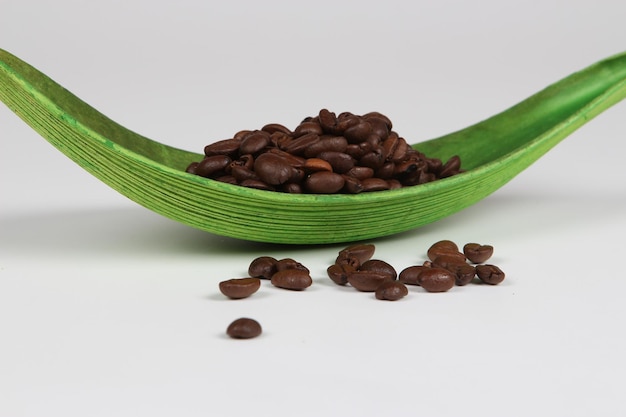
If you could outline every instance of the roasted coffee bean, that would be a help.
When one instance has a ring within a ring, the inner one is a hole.
[[[192,174],[196,174],[196,169],[199,164],[199,162],[193,162],[189,164],[186,169],[186,172]]]
[[[250,264],[248,270],[248,274],[252,277],[270,279],[277,270],[277,265],[278,261],[274,258],[270,256],[262,256],[254,259]]]
[[[348,281],[351,286],[360,291],[365,292],[374,292],[383,282],[388,281],[394,281],[386,274],[373,271],[356,271],[348,275]]]
[[[325,171],[321,171],[312,174],[306,179],[305,184],[306,189],[311,193],[318,194],[333,194],[338,192],[344,187],[345,181],[342,175],[333,172]]]
[[[363,187],[363,191],[366,192],[379,191],[388,190],[390,185],[386,180],[379,178],[368,178],[361,181]]]
[[[329,133],[336,131],[337,118],[335,114],[326,109],[321,109],[318,115],[319,122],[324,132]]]
[[[474,264],[478,264],[486,262],[493,254],[494,248],[490,245],[483,245],[476,243],[469,243],[463,246],[463,251],[468,260]]]
[[[271,283],[275,286],[280,288],[298,291],[304,290],[312,285],[312,279],[308,271],[296,269],[287,269],[285,270],[281,270],[277,272],[272,276]]]
[[[432,262],[434,266],[436,266],[451,270],[454,270],[456,266],[466,264],[466,259],[464,255],[459,252],[451,252],[449,253],[444,253],[437,256]]]
[[[391,162],[387,162],[389,163],[386,163],[375,171],[375,175],[377,178],[384,179],[386,180],[391,179],[394,174],[395,168],[395,164]]]
[[[234,321],[228,326],[226,331],[227,335],[232,338],[239,339],[248,339],[253,338],[259,336],[262,332],[262,328],[260,324],[255,320],[250,318],[241,318]]]
[[[332,172],[332,167],[329,162],[319,158],[310,158],[305,161],[303,168],[306,172],[311,173],[321,171],[327,171]]]
[[[305,121],[300,124],[293,132],[294,137],[298,138],[304,135],[311,134],[318,136],[322,135],[324,133],[321,126],[318,122],[312,121]]]
[[[454,272],[456,276],[455,284],[458,286],[463,286],[469,284],[475,278],[476,274],[475,267],[468,264],[464,263],[455,266],[452,272]]]
[[[385,275],[392,280],[395,280],[397,277],[397,273],[393,266],[386,262],[381,260],[375,259],[371,259],[361,264],[362,265],[357,269],[360,271],[370,271],[379,273]]]
[[[424,269],[419,275],[419,283],[427,292],[444,292],[449,290],[454,287],[456,280],[456,275],[446,269],[437,267]]]
[[[430,267],[419,265],[413,265],[415,266],[410,266],[401,271],[398,277],[398,280],[403,283],[409,285],[419,285],[419,276],[421,272],[425,269]]]
[[[303,135],[286,143],[282,146],[282,150],[283,150],[293,155],[303,156],[306,149],[320,140],[319,134],[311,133],[307,133]]]
[[[365,141],[368,138],[372,131],[372,127],[370,123],[365,120],[361,120],[356,124],[348,128],[343,132],[343,136],[351,143],[357,143]]]
[[[319,140],[313,143],[304,150],[304,156],[308,158],[315,157],[319,155],[324,152],[339,152],[343,153],[346,149],[348,144],[347,140],[341,136],[328,136],[324,137],[320,137]]]
[[[276,154],[270,153],[265,153],[260,155],[255,159],[254,166],[254,170],[262,181],[270,185],[279,185],[290,181],[297,173],[295,168],[289,164],[287,160]]]
[[[372,150],[361,157],[358,162],[359,165],[369,167],[375,170],[379,169],[384,165],[385,161],[385,156],[383,148],[378,146],[372,149]]]
[[[223,281],[219,283],[219,290],[226,296],[233,299],[240,299],[248,297],[257,291],[260,287],[261,282],[259,278],[253,278],[236,278]]]
[[[219,155],[232,155],[236,154],[239,149],[241,143],[241,139],[224,139],[208,145],[204,147],[204,152],[206,156]]]
[[[282,133],[286,135],[290,135],[292,132],[288,128],[281,124],[275,123],[269,123],[271,124],[266,124],[261,130],[270,134],[270,135],[276,132],[278,132]]]
[[[342,286],[348,284],[348,275],[355,272],[356,270],[354,267],[348,264],[333,264],[327,268],[327,273],[330,279],[337,284]]]
[[[486,265],[478,265],[475,267],[476,271],[476,274],[481,281],[487,284],[496,285],[502,282],[505,278],[505,273],[498,267],[494,265],[484,264]]]
[[[408,288],[402,282],[396,281],[387,281],[378,286],[375,292],[375,297],[380,300],[396,301],[408,295]]]
[[[231,162],[230,156],[222,155],[213,155],[204,158],[197,166],[195,169],[196,174],[207,178],[218,172],[222,172]]]
[[[258,190],[274,191],[277,189],[276,188],[260,180],[252,179],[247,179],[240,182],[239,181],[239,185],[249,188],[260,189]]]
[[[352,245],[345,248],[340,251],[336,259],[335,263],[344,265],[345,264],[350,265],[358,270],[362,264],[371,259],[375,251],[375,245],[371,244],[355,244],[357,245]]]
[[[440,178],[446,178],[454,175],[459,173],[460,167],[461,162],[459,156],[453,156],[444,164],[439,173]]]
[[[356,161],[349,155],[345,153],[341,152],[331,151],[327,151],[321,153],[316,156],[319,158],[325,160],[330,163],[332,167],[334,172],[341,174],[345,173],[352,169],[355,165]]]
[[[308,273],[310,272],[308,268],[301,263],[291,258],[284,258],[276,261],[276,267],[277,271],[292,270],[297,270],[304,271]]]
[[[242,154],[255,154],[263,150],[269,145],[270,141],[270,136],[268,132],[262,131],[257,131],[251,133],[243,138],[240,145],[239,152]]]
[[[442,254],[456,253],[460,252],[457,244],[450,240],[441,240],[431,245],[427,252],[428,258],[432,261],[438,256]]]
[[[344,174],[343,176],[345,181],[343,190],[347,193],[352,194],[357,194],[363,191],[363,186],[360,180],[358,180],[358,179]]]
[[[374,175],[374,171],[372,168],[360,166],[355,166],[345,173],[347,175],[353,177],[357,179],[362,180],[373,177]]]

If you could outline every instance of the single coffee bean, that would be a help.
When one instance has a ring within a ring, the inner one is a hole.
[[[348,275],[355,272],[356,270],[354,267],[348,264],[333,264],[327,268],[327,273],[330,279],[337,284],[342,286],[348,284]]]
[[[288,269],[286,270],[278,271],[271,277],[271,283],[275,286],[280,288],[298,291],[304,290],[312,285],[312,279],[308,271],[296,269]]]
[[[360,291],[365,292],[375,292],[378,287],[385,281],[393,281],[388,275],[373,271],[357,271],[348,275],[348,282],[351,286]]]
[[[326,109],[321,109],[318,115],[320,126],[322,127],[323,131],[327,133],[333,133],[336,129],[337,118],[335,114]]]
[[[254,259],[249,266],[248,270],[248,274],[252,277],[270,279],[277,270],[277,260],[270,256],[262,256]]]
[[[246,136],[242,139],[239,151],[242,154],[255,154],[263,150],[269,145],[270,141],[270,136],[268,132],[262,131],[255,131]]]
[[[279,132],[284,134],[289,135],[292,133],[288,128],[281,124],[275,123],[269,123],[271,124],[266,124],[261,130],[270,134],[270,135],[276,132]]]
[[[371,259],[375,251],[375,245],[371,244],[355,244],[357,245],[352,245],[345,248],[340,251],[336,259],[335,263],[340,264],[346,264],[350,265],[354,268],[358,269],[362,264]]]
[[[342,175],[333,172],[325,171],[320,171],[312,174],[305,180],[305,186],[308,191],[315,194],[334,194],[341,190],[345,184],[345,180]]]
[[[483,245],[476,243],[469,243],[463,246],[463,251],[468,260],[474,264],[478,264],[486,262],[493,254],[494,248],[490,245]]]
[[[427,256],[432,262],[438,255],[451,253],[458,253],[459,251],[457,244],[450,240],[441,240],[431,245],[427,252]]]
[[[481,281],[487,284],[496,285],[502,282],[505,278],[505,273],[498,267],[494,265],[484,264],[486,265],[478,265],[475,267],[476,271],[476,274]]]
[[[400,299],[408,295],[408,290],[406,286],[402,282],[396,281],[386,281],[381,284],[375,291],[375,297],[380,300],[384,300],[395,301]]]
[[[437,267],[424,269],[419,275],[419,283],[427,292],[444,292],[449,290],[454,287],[456,279],[456,275],[446,269]]]
[[[393,266],[386,262],[381,260],[375,259],[371,259],[363,263],[362,263],[358,270],[361,271],[370,271],[379,273],[387,276],[389,279],[394,280],[397,278],[397,273]]]
[[[403,283],[409,285],[419,285],[419,275],[424,269],[429,268],[428,266],[418,265],[413,265],[415,266],[410,266],[401,271],[399,275],[398,280]]]
[[[241,143],[241,139],[236,139],[226,139],[218,141],[208,145],[204,147],[204,152],[206,156],[219,155],[227,155],[231,156],[235,154],[239,149]]]
[[[304,156],[308,158],[316,157],[323,152],[339,152],[343,153],[346,149],[348,144],[347,140],[341,136],[322,136],[318,141],[312,144],[306,148],[304,152]]]
[[[231,162],[231,158],[225,155],[213,155],[204,158],[197,166],[195,169],[195,173],[198,175],[209,178],[210,177],[217,172],[223,171]]]
[[[317,155],[317,157],[326,161],[329,162],[332,167],[334,172],[341,174],[345,173],[352,169],[355,165],[356,161],[351,156],[347,154],[342,152],[330,151],[325,151]]]
[[[318,122],[312,121],[304,121],[298,126],[296,128],[293,133],[294,137],[298,138],[307,134],[314,134],[318,136],[322,135],[324,133],[322,128]]]
[[[374,177],[372,178],[368,178],[361,181],[363,188],[363,192],[368,192],[388,190],[389,188],[389,184],[385,179],[379,178]]]
[[[360,166],[355,166],[345,173],[347,174],[346,175],[362,180],[373,177],[374,175],[374,171],[372,168]]]
[[[363,191],[363,186],[360,180],[356,178],[343,174],[344,181],[344,189],[343,187],[344,192],[348,193],[349,194],[357,194]]]
[[[432,262],[434,266],[440,267],[454,271],[457,266],[466,264],[466,259],[464,255],[459,252],[451,252],[438,255]]]
[[[256,292],[260,287],[261,282],[259,278],[236,278],[219,282],[219,290],[226,296],[233,299],[240,299],[248,297]]]
[[[453,271],[456,276],[455,284],[458,286],[463,286],[469,284],[473,280],[476,275],[475,267],[466,263],[465,263],[454,266]]]
[[[304,171],[310,173],[324,171],[332,172],[332,167],[329,162],[319,158],[310,158],[306,160],[306,161],[303,167]]]
[[[301,263],[291,258],[284,258],[276,261],[276,267],[277,271],[292,270],[297,270],[304,271],[308,273],[310,272],[308,268]]]
[[[273,153],[263,153],[256,158],[254,164],[254,170],[262,181],[270,185],[276,185],[285,183],[291,180],[296,175],[296,171],[294,167],[288,163],[288,161],[280,156]]]
[[[259,336],[262,332],[262,327],[256,320],[248,318],[241,318],[232,322],[228,327],[226,332],[231,338],[240,339],[248,339],[253,338]]]
[[[250,188],[269,191],[274,191],[277,189],[276,188],[260,180],[252,179],[245,179],[239,183],[239,185]]]
[[[438,175],[442,178],[446,178],[454,175],[459,173],[461,163],[459,156],[452,156],[444,165]]]

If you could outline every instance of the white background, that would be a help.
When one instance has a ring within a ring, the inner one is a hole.
[[[622,395],[626,370],[624,249],[626,190],[623,167],[626,136],[626,104],[622,102],[586,125],[492,196],[459,214],[423,228],[376,241],[376,256],[401,269],[424,260],[426,248],[439,239],[494,244],[496,262],[508,275],[498,287],[472,285],[441,294],[428,294],[414,287],[403,301],[388,303],[331,283],[324,272],[343,245],[305,247],[259,244],[215,236],[180,225],[141,208],[97,181],[54,149],[4,106],[0,106],[0,417],[77,416],[448,416],[626,416]],[[276,1],[117,0],[94,2],[71,0],[0,0],[0,46],[34,65],[116,121],[151,138],[199,153],[205,144],[274,121],[291,126],[324,107],[336,112],[382,111],[394,121],[396,131],[413,143],[464,127],[504,109],[553,82],[596,61],[626,49],[626,9],[622,0],[464,1]],[[251,299],[230,302],[218,293],[218,281],[245,275],[250,260],[261,255],[296,258],[311,269],[315,285],[300,294],[272,288],[267,281]],[[229,340],[224,333],[228,323],[242,315],[257,318],[266,330],[257,340]]]

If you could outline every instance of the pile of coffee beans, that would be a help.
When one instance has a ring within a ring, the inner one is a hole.
[[[407,267],[398,274],[393,266],[385,261],[373,258],[375,246],[371,244],[360,244],[349,246],[339,251],[334,263],[327,268],[327,275],[336,284],[342,286],[350,286],[361,292],[373,292],[377,300],[398,301],[409,294],[407,285],[421,286],[426,292],[436,293],[448,291],[456,286],[464,286],[472,282],[480,282],[491,285],[497,285],[504,280],[505,274],[498,266],[484,263],[492,257],[494,246],[475,243],[466,243],[461,250],[455,242],[448,240],[442,240],[431,245],[427,252],[428,259],[421,264]],[[226,296],[232,299],[245,298],[253,294],[260,288],[261,280],[268,280],[276,287],[290,290],[301,291],[311,286],[313,282],[308,268],[292,258],[277,259],[270,256],[262,256],[253,260],[248,267],[249,277],[229,279],[219,283],[219,289]],[[238,319],[228,328],[227,334],[234,338],[251,338],[261,334],[261,327],[257,322],[251,323],[249,319]],[[244,320],[242,325],[238,320]]]
[[[444,163],[440,159],[428,157],[413,148],[392,129],[392,124],[388,117],[378,112],[371,112],[360,116],[347,112],[337,115],[323,108],[316,117],[306,117],[293,131],[283,125],[275,123],[267,124],[259,130],[241,130],[232,137],[207,145],[204,149],[205,158],[201,161],[193,162],[186,168],[187,172],[219,181],[258,189],[292,193],[311,193],[315,194],[356,193],[394,189],[421,184],[458,174],[462,170],[459,156],[454,156]]]

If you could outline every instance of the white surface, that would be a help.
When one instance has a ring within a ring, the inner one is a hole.
[[[622,394],[626,363],[624,330],[626,281],[620,263],[626,246],[626,189],[623,166],[626,129],[626,102],[593,120],[491,197],[465,211],[431,226],[376,241],[377,255],[400,269],[422,261],[430,243],[445,238],[494,244],[494,260],[508,275],[498,287],[468,286],[443,294],[427,294],[415,287],[400,303],[381,302],[368,295],[333,285],[324,270],[344,245],[301,247],[248,243],[206,234],[161,218],[115,193],[62,156],[2,105],[0,114],[0,416],[295,416],[625,416]],[[115,120],[149,137],[195,151],[242,128],[256,128],[273,121],[292,125],[325,106],[335,112],[379,110],[391,117],[399,134],[415,142],[460,128],[498,112],[569,73],[624,49],[626,9],[622,0],[523,2],[519,1],[361,2],[229,2],[124,0],[107,2],[3,0],[0,6],[0,46],[27,60]],[[311,268],[315,285],[300,294],[265,286],[249,300],[227,301],[217,292],[219,280],[245,275],[249,262],[258,255],[295,258]],[[257,318],[266,330],[258,340],[233,341],[223,335],[228,323],[241,315]]]

